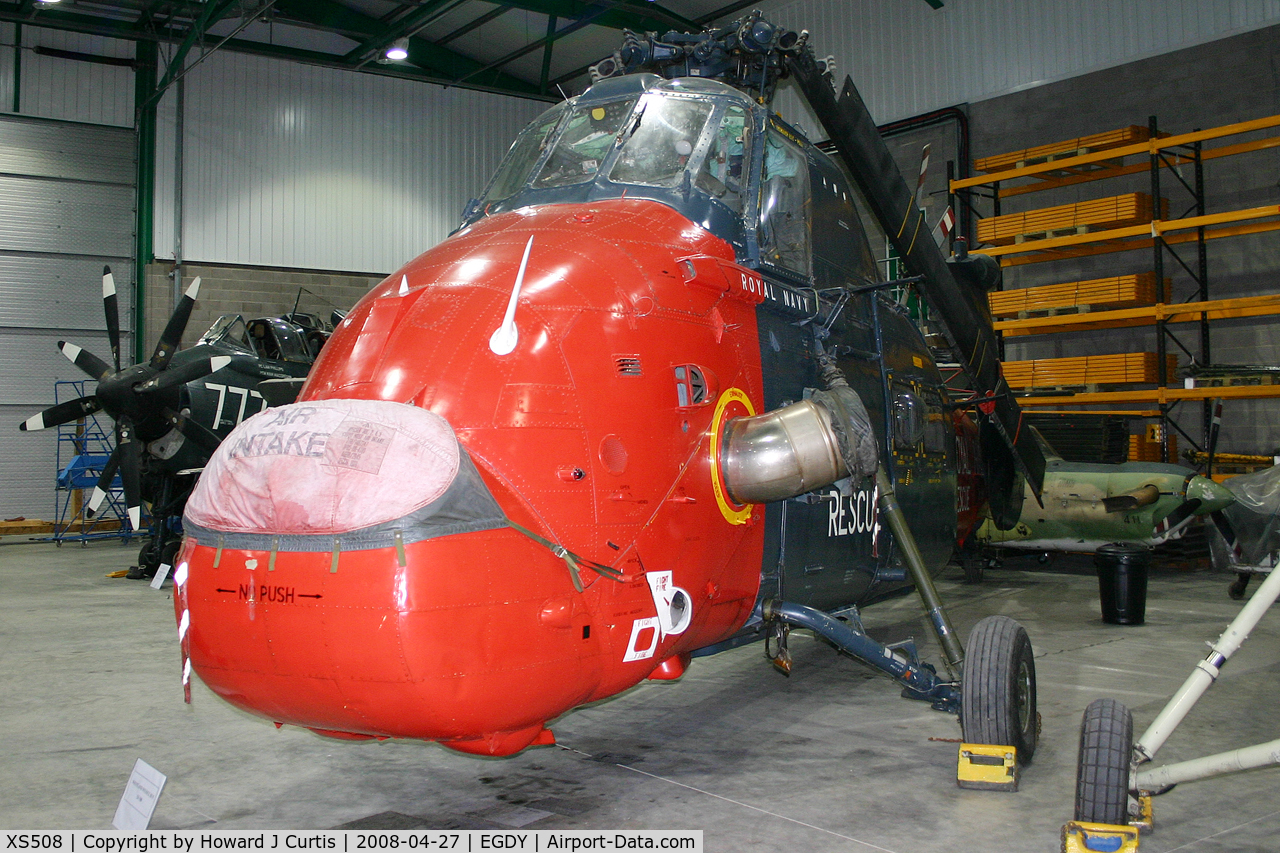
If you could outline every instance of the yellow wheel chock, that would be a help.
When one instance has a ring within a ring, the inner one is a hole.
[[[1019,782],[1019,768],[1016,748],[1012,746],[960,743],[957,770],[957,783],[960,788],[1017,792]]]
[[[1140,834],[1146,834],[1152,832],[1154,824],[1152,798],[1150,794],[1145,794],[1138,797],[1139,813],[1137,817],[1131,816],[1129,824],[1139,830]]]
[[[1134,853],[1138,850],[1139,830],[1135,827],[1092,823],[1080,821],[1069,821],[1062,829],[1062,853]]]

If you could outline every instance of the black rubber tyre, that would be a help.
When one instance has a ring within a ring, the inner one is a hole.
[[[1128,780],[1133,741],[1131,713],[1124,705],[1111,699],[1098,699],[1086,708],[1083,718],[1078,763],[1075,809],[1075,820],[1123,826],[1128,820]]]
[[[963,671],[961,718],[964,741],[970,743],[1017,747],[1019,764],[1029,764],[1037,746],[1040,723],[1036,702],[1036,677],[1032,648],[1025,629],[1016,621],[1006,616],[990,616],[980,621],[970,634]]]
[[[173,566],[176,557],[181,548],[182,542],[181,538],[170,538],[165,542],[160,551],[159,564]]]

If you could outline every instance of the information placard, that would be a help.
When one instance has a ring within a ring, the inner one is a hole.
[[[147,829],[167,777],[141,759],[137,759],[112,822],[112,826],[120,831],[139,832]]]

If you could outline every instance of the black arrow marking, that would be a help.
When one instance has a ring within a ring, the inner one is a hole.
[[[302,598],[306,598],[321,599],[323,595],[317,594],[312,595],[304,594],[298,594],[298,597]]]
[[[216,591],[220,593],[237,593],[239,590],[216,588]]]

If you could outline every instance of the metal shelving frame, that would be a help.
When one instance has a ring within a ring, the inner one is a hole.
[[[1152,198],[1161,199],[1163,169],[1185,188],[1192,201],[1180,215],[1142,225],[973,249],[997,258],[1004,267],[1113,252],[1152,248],[1158,303],[1152,307],[995,322],[1000,335],[1063,332],[1082,327],[1101,328],[1155,324],[1160,383],[1153,389],[1095,392],[1020,399],[1022,405],[1055,406],[1132,403],[1158,406],[1156,412],[1133,412],[1144,417],[1154,414],[1161,423],[1161,456],[1169,462],[1171,429],[1181,433],[1195,450],[1207,445],[1211,428],[1213,398],[1280,396],[1280,386],[1185,388],[1171,386],[1165,358],[1170,341],[1196,364],[1210,364],[1210,319],[1280,314],[1280,295],[1210,301],[1206,240],[1280,229],[1280,206],[1274,205],[1207,215],[1203,166],[1204,160],[1279,147],[1280,136],[1203,149],[1206,141],[1280,126],[1280,115],[1184,134],[1160,136],[1155,116],[1148,118],[1149,138],[1144,142],[1078,154],[951,182],[950,190],[961,195],[970,209],[975,198],[991,199],[994,215],[999,215],[1001,198],[1148,171]],[[1186,271],[1195,286],[1185,300],[1176,303],[1163,285],[1167,259]],[[1200,401],[1200,442],[1178,424],[1173,416],[1181,403]],[[1188,347],[1169,325],[1194,322],[1199,339]],[[1195,260],[1187,261],[1174,246],[1195,243]],[[1036,181],[1002,188],[1002,182],[1030,178]],[[1180,166],[1192,165],[1192,181],[1182,178]],[[1140,161],[1125,163],[1125,157],[1140,156]]]

